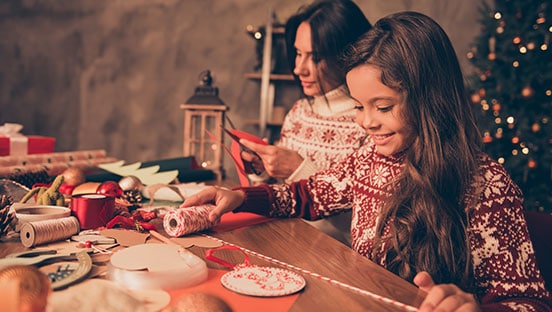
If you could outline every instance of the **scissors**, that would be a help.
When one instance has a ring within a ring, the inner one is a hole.
[[[238,143],[241,148],[241,150],[252,154],[261,159],[261,157],[255,152],[248,148],[240,142],[240,139],[245,139],[261,145],[269,145],[265,141],[260,138],[249,133],[243,131],[237,130],[232,122],[227,115],[225,117],[232,129],[228,129],[222,126],[223,130],[235,141]],[[261,173],[256,170],[251,162],[242,159],[246,173],[254,173],[259,176]]]

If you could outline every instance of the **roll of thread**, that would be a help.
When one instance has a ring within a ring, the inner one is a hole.
[[[88,229],[94,229],[105,225],[114,217],[115,203],[115,198],[99,194],[81,194],[72,196],[70,208],[73,214],[79,221],[81,229],[85,230]]]
[[[80,231],[79,221],[74,217],[71,216],[62,218],[29,222],[23,224],[21,228],[20,235],[21,243],[26,247],[32,247],[43,244],[67,239],[76,234]]]
[[[212,222],[208,220],[209,213],[216,207],[213,205],[199,205],[201,206],[196,206],[172,210],[165,214],[163,221],[165,231],[169,236],[177,237],[210,228],[218,224],[218,221]]]

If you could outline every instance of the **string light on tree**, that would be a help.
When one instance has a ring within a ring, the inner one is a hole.
[[[547,0],[489,0],[482,3],[481,34],[476,37],[473,45],[466,54],[467,59],[473,64],[476,70],[469,84],[471,101],[474,105],[483,137],[485,151],[506,168],[514,181],[523,189],[526,209],[552,212],[552,193],[549,187],[552,183],[552,130],[549,122],[552,111],[552,64],[548,47],[552,33],[552,25],[549,20],[552,15],[552,7]]]

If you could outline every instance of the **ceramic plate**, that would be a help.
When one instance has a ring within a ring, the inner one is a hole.
[[[223,286],[230,290],[244,295],[268,297],[289,295],[297,292],[304,288],[306,284],[305,278],[291,271],[273,267],[245,266],[247,267],[239,267],[225,274],[221,278],[221,282]]]

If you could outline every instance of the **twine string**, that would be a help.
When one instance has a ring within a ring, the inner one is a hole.
[[[284,267],[291,270],[312,276],[313,277],[325,281],[329,283],[349,290],[354,292],[371,298],[375,300],[389,304],[399,308],[405,311],[414,312],[418,310],[417,308],[383,296],[371,292],[336,280],[319,274],[287,263],[279,260],[259,253],[237,245],[206,234],[201,234],[204,236],[230,246],[236,247],[246,253],[257,257],[267,261]]]
[[[24,223],[21,229],[20,237],[22,244],[26,247],[30,247],[69,238],[73,235],[77,234],[80,230],[79,222],[76,218],[71,216],[57,219],[45,220]]]

